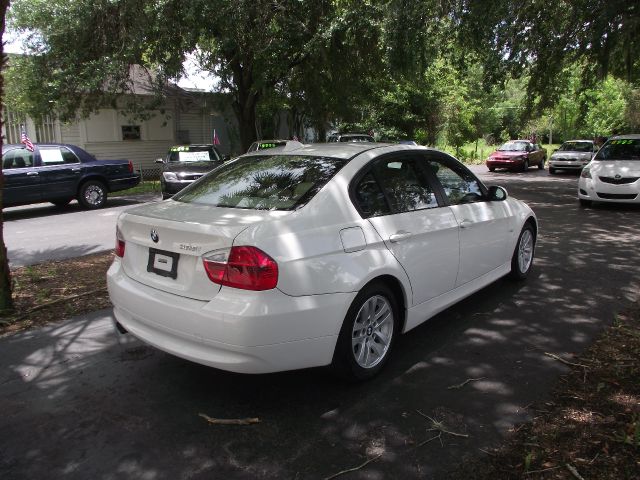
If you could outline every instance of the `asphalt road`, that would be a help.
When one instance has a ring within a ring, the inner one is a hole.
[[[541,229],[534,269],[525,283],[500,280],[402,337],[388,366],[379,377],[357,386],[340,383],[322,369],[258,376],[231,374],[183,361],[134,341],[120,345],[110,325],[110,311],[103,311],[37,330],[0,338],[0,477],[10,479],[64,478],[69,479],[321,479],[376,458],[361,469],[340,477],[347,479],[447,479],[458,465],[498,445],[513,426],[532,417],[531,403],[543,401],[567,366],[545,355],[545,351],[570,359],[590,345],[593,339],[640,292],[639,208],[612,206],[580,209],[576,199],[576,176],[553,176],[532,170],[526,174],[495,173],[483,175],[488,184],[503,184],[511,194],[528,202],[539,216]],[[210,426],[200,413],[217,418],[259,417],[262,423],[250,426]],[[429,442],[437,433],[427,416],[441,422],[444,429],[464,436],[446,434]]]
[[[22,266],[35,264],[50,260],[61,260],[112,249],[115,242],[115,227],[117,218],[120,212],[141,202],[160,200],[160,195],[144,194],[146,195],[109,197],[106,208],[93,211],[83,210],[75,200],[65,208],[58,208],[48,203],[6,208],[3,213],[4,238],[11,266]]]

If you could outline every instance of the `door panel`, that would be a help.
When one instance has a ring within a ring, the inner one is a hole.
[[[509,224],[509,218],[508,204],[504,202],[490,202],[485,201],[475,203],[455,205],[450,207],[460,226],[460,266],[456,286],[462,285],[479,277],[493,270],[506,262],[511,256],[507,249],[507,239]]]
[[[400,154],[378,160],[373,165],[370,172],[363,176],[355,188],[355,198],[360,209],[384,240],[385,244],[405,270],[410,280],[413,293],[413,305],[419,304],[454,289],[459,262],[458,225],[455,217],[450,209],[439,204],[437,196],[424,170],[419,164],[425,160],[419,154]]]
[[[443,207],[372,218],[368,219],[384,240],[386,245],[406,271],[412,285],[414,306],[454,289],[458,269],[459,255],[458,222],[449,207]]]
[[[34,154],[25,148],[16,148],[6,151],[3,155],[3,174],[4,178],[3,199],[4,206],[9,206],[24,203],[35,203],[41,200],[40,178],[36,168],[33,167],[34,161]]]
[[[464,168],[453,164],[446,165],[437,159],[431,161],[433,170],[460,228],[460,265],[456,285],[460,286],[481,276],[493,270],[503,264],[510,256],[510,252],[506,252],[510,213],[508,203],[496,201],[492,202],[487,200],[481,184],[471,172]]]
[[[40,147],[39,151],[41,159],[41,166],[38,170],[40,176],[44,199],[66,198],[70,198],[75,196],[77,183],[81,175],[81,165],[77,157],[71,151],[64,147]]]

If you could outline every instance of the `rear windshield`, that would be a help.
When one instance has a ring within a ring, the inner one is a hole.
[[[596,160],[633,160],[640,161],[640,139],[615,139],[607,142],[598,152],[594,158]]]
[[[558,150],[561,151],[584,152],[593,152],[593,142],[564,142]]]
[[[168,160],[170,162],[191,162],[214,161],[219,161],[220,159],[213,146],[176,146],[169,149]]]
[[[291,210],[302,206],[322,188],[346,162],[345,160],[322,157],[275,155],[245,157],[224,165],[183,190],[173,198],[178,201],[212,206],[261,210]]]

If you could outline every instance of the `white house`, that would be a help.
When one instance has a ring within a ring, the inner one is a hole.
[[[116,109],[103,109],[87,118],[79,118],[69,123],[63,123],[52,117],[46,117],[39,123],[28,117],[22,117],[5,109],[2,133],[6,143],[20,143],[20,125],[24,124],[31,141],[39,143],[52,142],[78,145],[94,155],[99,159],[127,159],[132,161],[137,169],[150,171],[157,170],[156,159],[164,156],[171,145],[190,143],[212,143],[215,130],[220,141],[219,150],[223,153],[240,153],[241,148],[237,132],[237,124],[226,97],[222,95],[208,94],[202,91],[187,91],[176,87],[161,110],[152,111],[149,120],[140,120],[129,116]]]

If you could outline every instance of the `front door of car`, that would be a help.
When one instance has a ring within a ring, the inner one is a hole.
[[[38,169],[45,199],[68,198],[73,198],[76,194],[76,189],[78,181],[81,175],[81,165],[78,157],[66,147],[60,146],[39,146],[39,152],[41,161],[41,165]]]
[[[435,175],[442,187],[443,192],[460,227],[460,266],[455,286],[461,286],[490,272],[510,260],[512,252],[507,251],[511,216],[509,203],[502,201],[489,201],[478,179],[468,170],[444,159],[434,158],[431,162]]]
[[[458,224],[450,208],[439,205],[437,197],[423,170],[418,166],[420,156],[411,157],[405,154],[400,156],[388,156],[374,162],[369,172],[360,180],[355,189],[355,197],[363,213],[382,238],[409,277],[413,293],[413,305],[419,304],[454,289],[459,260]]]
[[[5,206],[17,205],[23,203],[35,203],[41,201],[41,196],[40,179],[36,168],[34,168],[34,161],[35,157],[34,153],[24,148],[15,148],[6,151],[3,155],[3,174],[4,178],[3,197],[3,202]]]

